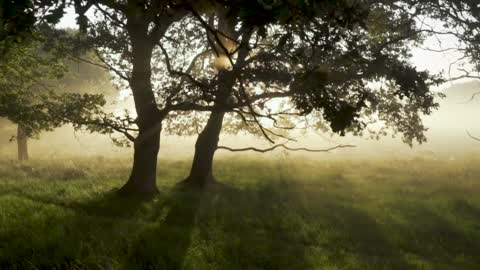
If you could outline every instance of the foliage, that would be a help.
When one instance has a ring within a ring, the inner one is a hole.
[[[420,44],[425,36],[419,29],[414,19],[428,10],[419,4],[416,14],[389,3],[360,1],[345,1],[305,4],[303,9],[292,7],[304,1],[274,1],[271,8],[265,8],[265,2],[257,2],[270,18],[263,21],[253,7],[250,15],[240,7],[243,2],[235,2],[226,7],[228,20],[237,21],[241,26],[233,35],[237,40],[238,50],[247,50],[249,55],[244,65],[234,66],[231,72],[237,81],[231,90],[231,100],[237,101],[220,105],[231,114],[227,119],[226,131],[235,132],[242,129],[257,134],[264,130],[285,137],[285,131],[297,127],[312,128],[303,118],[309,118],[309,123],[323,123],[329,126],[329,130],[344,135],[347,131],[359,135],[366,129],[375,136],[385,135],[389,129],[403,136],[405,142],[411,145],[415,141],[421,143],[426,140],[421,115],[430,114],[437,106],[434,93],[430,91],[430,87],[443,81],[440,77],[418,70],[409,63],[411,47]],[[184,41],[177,25],[173,25],[168,37],[162,44],[171,47],[169,61],[175,71],[169,74],[180,77],[186,86],[177,85],[173,90],[180,101],[191,100],[198,105],[211,104],[221,93],[221,74],[212,66],[219,49],[210,44],[218,42],[212,37],[218,35],[223,36],[220,23],[221,15],[217,14],[217,25],[212,21],[197,24],[190,22],[188,31],[195,33],[206,31],[208,36],[196,37],[195,41],[202,40],[201,45],[185,47],[192,42]],[[198,114],[194,114],[197,119],[173,121],[169,121],[170,130],[179,130],[190,134],[198,131]],[[186,55],[193,61],[179,65],[176,55]],[[247,29],[253,26],[257,29],[249,40],[243,40]],[[287,20],[277,16],[286,7],[290,12]],[[380,122],[384,127],[380,130],[371,129],[371,123]],[[194,68],[189,78],[183,73],[193,64]],[[186,114],[173,112],[174,120]],[[233,62],[238,53],[231,55]],[[197,65],[195,61],[201,55]],[[171,95],[170,91],[162,92]],[[199,21],[204,20],[197,15]],[[255,17],[260,21],[252,21]]]
[[[270,84],[283,75],[283,80],[288,80],[290,72],[294,77],[288,82],[282,82],[283,87],[292,86],[291,96],[298,115],[308,114],[314,110],[321,111],[310,115],[323,117],[318,122],[328,122],[332,131],[342,134],[349,130],[358,134],[372,121],[379,120],[397,132],[404,134],[404,140],[410,144],[415,140],[425,142],[420,114],[429,114],[436,105],[427,87],[441,81],[422,71],[418,71],[407,62],[409,47],[416,42],[421,42],[423,37],[414,21],[421,16],[428,16],[444,21],[446,26],[456,28],[468,46],[464,53],[475,59],[478,30],[478,6],[471,0],[437,2],[433,1],[389,0],[381,1],[330,1],[280,0],[246,1],[220,1],[227,11],[227,16],[230,21],[238,20],[244,26],[257,28],[257,39],[268,40],[275,45],[272,49],[289,56],[283,59],[264,48],[254,48],[252,52],[269,56],[270,60],[265,63],[265,59],[256,59],[257,68],[250,70],[244,68],[248,82],[248,73],[258,74],[257,81]],[[121,79],[128,79],[131,67],[131,56],[129,37],[125,24],[127,13],[123,4],[106,1],[96,3],[89,1],[73,1],[84,31],[89,27],[89,40],[110,59],[109,65]],[[168,6],[160,1],[144,8],[145,20],[157,24],[152,13],[162,16],[166,13],[178,14],[186,19],[183,24],[178,24],[169,29],[168,39],[182,48],[202,40],[204,48],[207,41],[199,35],[200,30],[193,31],[191,26],[185,28],[185,22],[192,22],[191,17],[185,15],[181,9],[208,15],[217,8],[218,3],[207,1],[188,1]],[[215,77],[210,76],[209,80],[200,91],[182,79],[183,85],[165,78],[173,75],[160,68],[161,72],[153,76],[152,84],[163,86],[157,93],[158,107],[166,107],[171,102],[210,104]],[[58,21],[67,2],[53,1],[41,3],[31,3],[24,1],[13,7],[23,11],[31,4],[37,9],[48,8],[44,20],[51,23]],[[397,99],[395,107],[384,106],[386,94],[377,94],[376,90],[367,88],[366,82],[381,81],[385,83],[379,93],[390,92],[387,97]],[[88,22],[85,12],[94,5],[97,15],[106,20]],[[287,63],[297,65],[301,64],[303,68],[295,70],[282,68]],[[243,123],[243,128],[255,132],[250,120]],[[212,110],[207,107],[187,106],[189,110]],[[380,117],[395,111],[398,117]],[[186,74],[175,72],[177,77]],[[280,33],[271,29],[283,29]],[[278,117],[280,121],[285,121],[285,117]],[[265,106],[263,102],[253,105]],[[167,61],[159,57],[157,61]],[[413,128],[405,130],[406,125]],[[177,111],[173,108],[167,111]],[[200,101],[198,95],[203,97]]]
[[[40,1],[36,0],[0,0],[0,56],[3,56],[11,47],[23,42],[35,36],[33,32],[35,32],[35,25],[46,23],[51,25],[58,23],[63,16],[66,5],[65,0],[44,0]]]
[[[46,85],[47,80],[52,80],[60,78],[65,71],[63,65],[50,54],[39,54],[40,50],[40,46],[38,42],[31,42],[12,47],[0,62],[0,70],[1,74],[0,79],[0,97],[1,101],[0,110],[0,116],[5,117],[12,121],[25,126],[27,135],[32,136],[43,127],[49,129],[58,123],[50,123],[48,114],[46,112],[41,100],[47,97],[45,94],[50,91]]]
[[[62,83],[69,83],[65,80],[70,78],[70,83],[74,83],[72,74],[65,78],[65,74],[70,72],[66,66],[67,61],[59,57],[58,49],[54,47],[47,51],[44,43],[40,42],[40,37],[26,42],[19,43],[11,47],[4,57],[0,62],[0,115],[23,127],[27,136],[32,137],[37,136],[41,131],[53,129],[67,123],[72,123],[79,127],[87,121],[91,121],[103,113],[101,107],[106,104],[103,95],[96,93],[92,94],[67,91]],[[84,86],[88,81],[82,80]],[[81,83],[75,87],[81,87]]]
[[[20,42],[23,37],[29,32],[35,21],[35,16],[32,10],[32,2],[28,0],[13,1],[11,0],[0,0],[0,55],[3,56],[3,55],[11,43],[16,42]]]

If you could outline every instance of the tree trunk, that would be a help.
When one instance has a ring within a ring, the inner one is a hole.
[[[131,195],[150,196],[159,192],[156,186],[157,158],[160,147],[161,123],[164,117],[158,110],[150,83],[150,73],[132,72],[132,78],[130,82],[135,102],[137,114],[138,114],[136,121],[139,129],[139,133],[134,143],[134,155],[132,171],[128,181],[120,190],[120,194]],[[146,67],[150,68],[149,59]],[[136,71],[135,64],[133,70]]]
[[[222,128],[223,120],[225,112],[222,108],[211,112],[206,125],[198,137],[195,146],[195,151],[190,174],[184,182],[188,186],[198,188],[203,188],[211,185],[215,183],[215,179],[213,175],[213,163],[214,155],[218,145],[219,138]],[[231,93],[233,85],[235,81],[235,77],[233,73],[226,70],[220,70],[218,78],[218,95],[215,101],[215,105],[220,107],[225,106]]]
[[[18,160],[21,161],[25,161],[29,159],[28,148],[28,138],[23,127],[19,124],[17,127],[17,140],[18,156]]]
[[[142,141],[134,144],[134,155],[132,171],[128,181],[120,190],[120,194],[150,196],[159,192],[156,185],[157,165],[157,158],[160,147],[160,129],[151,134]],[[140,133],[139,137],[141,137]]]
[[[161,114],[157,106],[151,83],[151,58],[154,45],[148,35],[148,21],[138,14],[142,14],[141,5],[132,5],[133,12],[128,15],[127,22],[127,27],[131,41],[132,55],[132,70],[129,84],[133,95],[137,116],[136,123],[139,129],[139,134],[134,143],[134,155],[132,171],[128,181],[120,190],[120,194],[125,195],[139,195],[143,197],[149,197],[159,192],[156,186],[157,158],[160,144],[161,122],[166,115]]]
[[[213,158],[218,145],[219,137],[222,127],[223,118],[225,113],[224,111],[213,111],[211,114],[205,127],[199,135],[195,145],[195,152],[190,173],[190,174],[184,182],[190,186],[203,188],[214,183],[215,181],[212,171],[213,167]]]
[[[226,111],[221,109],[212,112],[205,127],[199,135],[195,145],[195,151],[190,174],[184,182],[186,185],[193,187],[205,187],[215,183],[215,179],[213,175],[213,161],[215,152],[218,146],[219,136],[221,132],[223,120]],[[237,72],[226,70],[219,70],[218,79],[218,94],[214,104],[220,108],[224,106],[228,109],[228,103],[237,78]],[[237,68],[243,66],[245,60],[248,54],[248,49],[241,47],[235,64]],[[225,33],[233,33],[233,26],[226,22],[222,22],[218,25],[223,25]],[[244,36],[245,40],[250,40],[251,32]]]

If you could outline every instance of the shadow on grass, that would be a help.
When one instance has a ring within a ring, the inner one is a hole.
[[[392,226],[399,236],[403,236],[399,239],[398,244],[404,251],[417,257],[435,266],[434,269],[479,269],[480,261],[480,228],[479,224],[480,216],[480,208],[475,207],[464,200],[458,200],[454,202],[450,211],[443,214],[453,216],[449,220],[436,211],[422,207],[410,205],[399,206],[399,212],[403,219],[409,221],[404,223],[396,224]]]
[[[201,210],[198,216],[197,227],[199,231],[199,237],[202,242],[210,243],[210,246],[204,248],[203,252],[205,261],[211,262],[210,268],[219,269],[312,269],[311,265],[306,260],[305,253],[307,245],[298,233],[297,220],[291,220],[284,206],[287,199],[277,192],[277,183],[270,183],[263,186],[244,189],[227,186],[211,195],[210,199]]]
[[[263,197],[264,190],[244,190],[221,184],[211,189],[203,190],[174,189],[164,204],[165,217],[160,216],[156,224],[147,228],[138,234],[123,269],[230,269],[307,269],[311,268],[305,258],[305,243],[295,235],[294,226],[285,225],[290,222],[282,211],[274,211],[276,202]]]
[[[90,201],[68,201],[26,192],[20,190],[12,191],[16,196],[36,202],[58,206],[71,210],[68,215],[49,212],[53,217],[39,223],[34,219],[27,219],[25,227],[8,235],[0,235],[8,253],[0,254],[0,269],[11,269],[16,262],[27,259],[35,268],[19,263],[24,269],[133,269],[219,269],[232,270],[249,269],[288,270],[321,269],[422,269],[421,265],[414,265],[405,257],[405,253],[410,253],[432,262],[432,269],[453,269],[455,265],[466,265],[448,258],[464,254],[472,266],[480,264],[473,257],[480,249],[479,234],[468,233],[448,222],[444,218],[422,207],[399,207],[397,214],[406,217],[407,224],[380,224],[379,219],[356,205],[356,199],[348,181],[337,181],[334,189],[325,189],[325,183],[302,183],[291,181],[273,180],[255,185],[251,184],[241,187],[223,185],[207,191],[193,191],[174,188],[150,201],[116,197],[113,191],[105,193]],[[468,220],[479,217],[480,210],[462,200],[454,205],[462,219]],[[440,268],[445,262],[448,267]]]
[[[403,258],[401,253],[391,244],[378,223],[368,214],[349,205],[344,205],[340,198],[321,192],[310,193],[299,190],[297,184],[286,181],[273,181],[245,189],[228,188],[214,195],[198,216],[197,226],[204,241],[211,243],[217,252],[210,258],[206,257],[206,261],[219,261],[223,264],[212,268],[221,269],[316,269],[327,267],[342,269],[382,269],[387,262],[389,269],[413,269]],[[356,257],[354,265],[347,265],[352,256]]]
[[[72,210],[73,211],[87,215],[96,217],[111,218],[133,218],[136,213],[141,210],[142,206],[150,202],[153,198],[131,197],[120,196],[116,189],[99,194],[94,199],[82,201],[68,200],[40,194],[36,193],[30,193],[17,188],[9,190],[9,194],[43,204],[52,205]],[[160,195],[154,199],[161,200],[161,195]]]
[[[12,207],[22,207],[31,206],[34,201],[34,209],[27,210],[29,215],[24,217],[21,226],[9,225],[12,226],[0,234],[0,269],[119,269],[125,258],[123,253],[128,253],[133,239],[150,224],[152,220],[146,219],[141,215],[145,205],[153,205],[160,210],[164,208],[164,194],[149,200],[136,197],[122,197],[117,195],[116,190],[106,192],[91,200],[79,201],[56,198],[51,195],[25,191],[21,189],[10,189],[8,194],[21,199],[16,201]]]
[[[162,207],[154,207],[153,213],[156,220],[153,224],[144,228],[136,237],[133,242],[126,260],[122,269],[182,269],[185,257],[191,245],[191,234],[194,229],[197,212],[202,206],[204,202],[208,197],[205,191],[198,190],[194,192],[176,187],[173,188],[169,197],[163,202]]]
[[[83,260],[73,251],[81,248],[78,244],[85,241],[90,242],[90,249],[84,252],[102,255],[96,256],[95,264],[77,263],[90,269],[94,264],[99,269],[109,269],[113,264],[123,269],[298,269],[315,269],[322,265],[345,261],[345,252],[359,254],[360,259],[382,256],[390,258],[401,258],[385,239],[378,225],[367,215],[358,210],[340,205],[338,198],[329,198],[327,194],[316,194],[315,198],[296,191],[297,187],[287,182],[274,181],[242,189],[223,185],[204,192],[173,189],[168,197],[150,202],[120,198],[109,192],[92,201],[68,203],[48,197],[20,192],[18,196],[45,204],[51,204],[76,211],[76,215],[67,220],[55,221],[74,233],[64,235],[65,246],[57,248],[56,254],[50,256],[46,251],[56,238],[39,240],[34,249],[41,249],[39,253],[47,258],[33,258],[33,264],[43,267],[55,265],[54,260],[61,260],[60,269],[67,269],[69,265]],[[406,264],[399,259],[391,269],[407,269]],[[149,204],[151,211],[142,215],[137,214],[144,204]],[[94,245],[99,242],[103,243],[102,250]],[[322,262],[316,259],[320,255],[326,258]]]
[[[461,199],[459,200],[454,201],[453,206],[453,211],[462,218],[476,221],[480,221],[480,208],[473,206],[471,203],[466,200]],[[480,229],[480,223],[478,225]]]

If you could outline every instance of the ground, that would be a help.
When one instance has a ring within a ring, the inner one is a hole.
[[[87,159],[36,161],[21,164],[6,160],[0,161],[0,269],[229,269],[300,269],[390,269],[480,269],[480,159],[448,161],[418,159],[400,160],[339,161],[295,159],[223,159],[216,162],[215,173],[221,184],[205,192],[182,190],[173,187],[188,174],[188,161],[160,161],[159,184],[161,193],[152,200],[122,199],[115,196],[115,191],[128,178],[129,160],[99,158]]]

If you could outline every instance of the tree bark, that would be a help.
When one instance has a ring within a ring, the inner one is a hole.
[[[184,183],[191,187],[205,187],[210,186],[215,183],[215,179],[213,175],[213,161],[215,152],[218,146],[219,136],[221,132],[223,120],[226,111],[220,108],[228,108],[228,103],[238,75],[234,68],[242,67],[248,54],[248,49],[243,47],[239,50],[235,65],[231,71],[227,70],[219,70],[217,88],[218,94],[215,101],[215,105],[220,109],[212,111],[206,125],[198,137],[195,146],[195,151],[191,169],[189,176],[185,179]],[[220,22],[219,20],[220,29],[225,33],[229,34],[233,33],[234,24],[228,24],[225,15],[220,11]],[[243,38],[248,41],[252,35],[249,31]]]
[[[18,156],[18,160],[21,161],[25,161],[29,159],[28,148],[28,137],[24,129],[21,125],[17,125],[17,142]]]
[[[223,120],[226,111],[221,109],[228,101],[233,85],[235,82],[235,76],[232,72],[225,70],[221,70],[218,79],[218,95],[216,99],[215,104],[219,109],[212,111],[206,125],[198,137],[195,146],[195,151],[190,174],[184,182],[187,186],[199,188],[207,187],[215,183],[215,179],[213,175],[213,163],[214,155],[218,145],[219,137],[222,128]]]
[[[135,9],[142,7],[133,5],[132,12],[127,17],[127,28],[131,40],[132,56],[132,70],[129,82],[133,95],[137,116],[136,123],[139,129],[139,133],[137,138],[134,143],[134,154],[132,171],[128,181],[120,190],[120,194],[127,195],[151,196],[159,192],[156,185],[157,159],[160,144],[161,122],[165,116],[161,114],[157,106],[151,83],[151,58],[154,45],[148,35],[148,22],[141,16],[138,16],[143,12]]]
[[[147,78],[141,79],[136,77],[146,77],[145,73],[138,76],[132,76],[131,85],[134,95],[136,109],[138,116],[136,120],[139,128],[139,133],[134,145],[134,155],[132,171],[129,180],[120,190],[121,194],[134,195],[144,195],[148,196],[158,193],[156,185],[157,159],[160,147],[161,122],[164,117],[161,115],[157,107],[150,84],[150,77],[148,74],[148,81],[143,81]]]
[[[160,147],[160,131],[156,131],[141,142],[134,144],[134,154],[132,170],[128,181],[120,190],[120,194],[131,195],[138,195],[149,196],[158,193],[158,190],[156,185],[157,165],[157,159]]]
[[[211,114],[205,127],[199,135],[195,145],[195,151],[190,174],[184,182],[189,186],[202,188],[210,185],[214,183],[215,179],[213,175],[213,158],[218,145],[219,137],[222,127],[223,120],[225,112],[223,111],[213,111]]]

